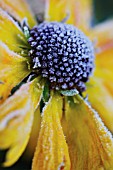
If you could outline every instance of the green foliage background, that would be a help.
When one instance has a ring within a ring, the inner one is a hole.
[[[113,16],[113,0],[106,0],[108,1],[104,0],[94,0],[94,14],[95,18],[94,19],[95,23],[102,22],[104,20],[109,19],[107,18],[112,18]]]
[[[106,1],[102,0],[94,0],[93,7],[94,7],[93,10],[94,17],[92,23],[94,25],[105,20],[113,17],[113,0],[106,0],[108,1],[104,0]],[[9,168],[1,168],[0,166],[0,170],[30,170],[30,166],[31,160],[27,160],[25,157],[24,155],[24,157],[22,156],[16,164]],[[37,4],[38,8],[40,6],[41,8],[39,10],[42,10],[43,13],[43,4],[41,0],[39,0],[41,1],[37,0],[38,6]],[[3,155],[4,155],[3,151],[0,151],[0,162],[4,161],[3,160]],[[35,11],[37,11],[38,14],[38,10],[38,9],[36,10],[36,4],[35,6]],[[30,3],[34,3],[32,2],[35,1],[36,0],[32,0],[33,1]],[[30,2],[31,0],[28,0]],[[39,11],[40,12],[42,11]]]

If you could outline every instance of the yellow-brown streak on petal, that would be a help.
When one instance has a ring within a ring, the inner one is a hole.
[[[27,59],[23,57],[22,57],[15,53],[9,50],[7,46],[1,42],[0,43],[0,83],[1,81],[0,86],[0,97],[2,102],[8,95],[9,95],[12,88],[14,87],[24,79],[30,72],[30,70],[28,70],[28,68]]]
[[[40,132],[38,140],[38,142],[36,150],[33,161],[32,170],[51,170],[62,169],[69,170],[70,168],[70,163],[67,145],[65,139],[60,122],[59,112],[62,110],[62,107],[60,107],[59,102],[58,96],[54,95],[55,96],[51,96],[51,98],[45,107],[44,110],[42,117],[41,129]]]
[[[6,11],[11,15],[21,22],[24,18],[27,18],[28,20],[29,25],[32,27],[37,24],[36,23],[36,22],[30,9],[26,1],[27,0],[0,0],[0,7],[4,9]]]
[[[41,98],[42,90],[43,89],[41,85],[39,84],[39,80],[35,79],[35,80],[24,85],[12,96],[5,101],[0,107],[0,148],[3,149],[9,148],[9,149],[6,155],[6,160],[4,164],[2,165],[6,166],[9,166],[16,162],[23,152],[28,142],[31,130],[34,114],[34,112]]]
[[[92,0],[60,0],[46,0],[46,16],[45,16],[47,20],[52,21],[62,21],[69,13],[70,15],[70,16],[67,22],[67,23],[72,24],[85,31],[89,30],[90,24],[92,13]]]
[[[0,40],[4,42],[12,51],[19,53],[22,55],[23,55],[24,51],[23,49],[22,51],[22,47],[26,47],[25,48],[29,47],[29,44],[28,44],[26,39],[22,31],[17,24],[6,12],[1,9],[0,10]]]
[[[102,80],[98,78],[92,78],[90,81],[90,85],[87,89],[86,94],[88,94],[88,97],[89,101],[94,109],[98,111],[98,112],[105,124],[108,128],[109,130],[113,132],[113,96],[108,90],[104,84],[103,80]]]
[[[66,99],[66,103],[65,110],[66,108],[64,119],[63,117],[62,123],[63,129],[66,136],[66,142],[67,140],[70,155],[71,163],[71,169],[74,170],[84,170],[82,169],[93,170],[101,169],[112,170],[113,168],[113,139],[111,134],[104,125],[98,114],[84,101],[81,97],[77,96],[75,102],[68,99]]]

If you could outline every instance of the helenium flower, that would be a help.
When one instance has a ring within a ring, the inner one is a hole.
[[[45,11],[45,22],[38,24],[29,7],[25,0],[13,0],[15,1],[0,0],[0,149],[8,149],[5,162],[3,164],[4,167],[10,166],[17,161],[24,151],[30,138],[33,122],[35,122],[35,129],[34,133],[37,133],[38,139],[32,137],[29,144],[32,149],[34,141],[37,142],[36,151],[35,150],[32,166],[32,170],[54,170],[58,169],[73,170],[91,170],[104,169],[108,170],[113,169],[113,139],[112,135],[113,129],[113,89],[112,85],[113,81],[113,61],[112,57],[113,47],[113,36],[112,32],[113,24],[113,20],[111,20],[93,27],[90,26],[92,14],[92,4],[91,0],[69,0],[60,1],[52,0],[46,1],[47,5]],[[69,20],[64,22],[68,10],[70,14]],[[97,38],[97,45],[93,42]],[[38,119],[35,119],[34,112]]]

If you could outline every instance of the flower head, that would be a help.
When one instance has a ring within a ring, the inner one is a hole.
[[[113,108],[112,106],[113,100],[112,96],[113,90],[111,83],[113,82],[112,56],[113,44],[113,36],[111,32],[113,24],[112,20],[92,28],[90,27],[91,11],[91,0],[71,0],[69,3],[67,0],[61,1],[52,0],[45,2],[48,4],[46,10],[46,21],[39,24],[36,22],[25,0],[4,1],[0,0],[0,4],[0,90],[0,149],[8,149],[5,162],[2,164],[5,166],[10,166],[17,161],[22,154],[29,141],[31,131],[34,118],[34,112],[37,116],[39,121],[36,125],[35,131],[38,135],[36,150],[34,156],[32,166],[32,170],[47,170],[64,169],[68,170],[97,169],[113,169],[113,138],[111,134],[113,130]],[[99,49],[96,55],[92,41],[95,37],[98,40],[97,47]],[[67,24],[63,22],[67,10],[70,11],[70,16]],[[92,73],[94,69],[94,75]],[[25,18],[29,21],[27,22]]]
[[[94,56],[93,47],[91,43],[87,37],[80,31],[75,27],[71,25],[58,22],[49,22],[47,23],[43,23],[39,25],[34,27],[30,32],[30,37],[28,41],[31,47],[30,55],[32,59],[34,71],[41,75],[42,77],[46,77],[49,81],[50,85],[53,89],[60,90],[70,90],[75,88],[82,92],[83,91],[85,90],[85,84],[82,82],[86,82],[91,74],[94,66]]]

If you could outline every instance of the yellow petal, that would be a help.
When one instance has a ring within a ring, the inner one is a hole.
[[[108,81],[112,80],[113,82],[113,46],[112,48],[103,52],[102,52],[96,56],[96,64],[95,75],[104,79],[108,80]]]
[[[0,10],[0,40],[4,42],[10,49],[18,53],[21,53],[21,55],[25,52],[22,49],[22,47],[26,47],[25,48],[29,47],[29,46],[25,37],[22,31],[17,24],[6,12],[1,9]]]
[[[14,1],[10,0],[0,0],[0,7],[7,11],[7,12],[18,20],[21,21],[26,17],[28,20],[29,25],[32,27],[36,24],[36,22],[33,17],[33,15],[26,1],[27,0],[12,0]]]
[[[30,137],[30,139],[27,147],[26,152],[27,157],[32,158],[34,154],[35,149],[37,144],[37,140],[36,139],[38,138],[41,125],[41,120],[40,107],[37,107],[39,108],[35,111],[34,120],[34,121],[31,134]],[[61,110],[62,107],[62,103],[63,105],[61,96],[58,97],[57,95],[57,97],[59,102],[59,107],[60,109],[58,111],[60,119],[62,118],[62,108]]]
[[[88,93],[88,98],[93,108],[98,111],[98,112],[105,124],[108,128],[109,130],[113,132],[113,96],[109,93],[108,89],[104,86],[104,84],[103,80],[102,80],[98,78],[92,78],[90,82],[91,86],[88,87],[86,93],[87,95]]]
[[[111,134],[104,125],[101,119],[97,113],[85,102],[84,101],[81,97],[77,96],[75,99],[75,102],[73,102],[68,99],[66,99],[65,109],[65,113],[62,124],[63,126],[64,133],[66,136],[66,140],[68,144],[71,162],[71,169],[74,170],[98,170],[102,169],[111,170],[113,169],[113,139]]]
[[[67,6],[68,1],[66,0],[61,1],[63,0],[46,0],[46,6],[45,11],[46,9],[45,13],[46,12],[45,14],[46,20],[53,21],[63,21],[61,20],[65,18],[67,14],[66,15],[67,10],[66,12]]]
[[[37,79],[33,81],[24,85],[12,96],[5,101],[0,107],[0,148],[3,149],[9,148],[9,149],[6,155],[6,160],[4,164],[4,166],[9,166],[16,162],[19,157],[20,157],[26,146],[28,142],[31,130],[32,122],[33,122],[34,112],[40,100],[40,99],[42,92],[42,86],[40,86],[37,80]]]
[[[10,94],[11,89],[17,85],[19,83],[30,73],[30,69],[29,71],[28,68],[27,59],[24,58],[20,56],[16,53],[13,52],[9,50],[7,46],[1,42],[0,43],[0,99],[3,100]]]
[[[112,87],[113,81],[113,46],[112,49],[106,50],[108,51],[101,52],[101,53],[97,55],[96,59],[96,63],[95,76],[103,80],[104,87],[105,85],[106,87],[112,95],[113,97],[113,85]]]
[[[51,170],[62,169],[69,170],[70,168],[70,162],[69,158],[67,145],[65,139],[60,122],[59,111],[63,110],[61,109],[63,108],[59,106],[59,104],[61,101],[61,99],[58,99],[56,95],[53,95],[50,100],[47,104],[47,105],[44,109],[43,116],[42,114],[42,119],[41,128],[38,140],[38,142],[36,150],[33,161],[32,169],[35,170]]]
[[[100,50],[101,51],[99,52],[104,51],[108,49],[112,46],[113,49],[113,30],[112,32],[113,26],[113,20],[109,20],[109,21],[104,22],[100,24],[99,24],[92,29],[90,35],[91,33],[91,37],[93,37],[96,41],[97,45],[96,43],[97,46]]]
[[[39,108],[35,111],[34,116],[34,120],[32,129],[29,141],[26,149],[25,156],[26,157],[27,155],[27,158],[32,159],[34,154],[37,143],[37,140],[38,138],[41,125],[41,118],[40,107],[37,107]]]
[[[112,87],[113,81],[113,30],[112,32],[113,26],[113,19],[102,24],[100,24],[94,28],[92,32],[91,32],[93,37],[96,39],[97,39],[97,43],[98,53],[96,56],[96,63],[95,76],[99,77],[99,78],[103,79],[104,84],[112,94],[113,96],[113,85]]]
[[[67,22],[85,30],[86,30],[90,27],[90,23],[92,14],[92,0],[61,0],[46,0],[46,19],[50,21],[62,21],[69,13],[70,15],[70,16]]]
[[[111,44],[112,46],[109,47],[110,44],[108,42],[108,49],[107,46],[106,47],[107,48],[105,51],[105,49],[100,52],[96,57],[96,61],[95,64],[96,62],[95,76],[100,78],[104,80],[103,81],[104,85],[105,85],[112,95],[113,95],[113,85],[112,87],[113,82],[113,44]],[[107,45],[107,43],[105,44]]]

